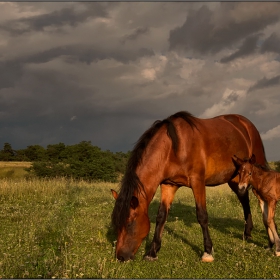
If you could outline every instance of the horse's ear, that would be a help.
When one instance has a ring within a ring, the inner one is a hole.
[[[249,160],[250,165],[251,164],[255,164],[256,162],[256,158],[254,154],[253,153],[250,159]]]
[[[111,192],[114,198],[117,199],[118,195],[118,194],[115,190],[111,189]]]
[[[130,206],[133,207],[131,208],[135,210],[138,206],[139,204],[138,198],[134,196],[132,196]]]
[[[235,155],[232,157],[232,159],[235,165],[239,166],[243,164],[245,162],[239,158]]]

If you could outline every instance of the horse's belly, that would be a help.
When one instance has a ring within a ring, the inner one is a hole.
[[[211,158],[208,158],[208,159],[205,172],[205,184],[210,186],[213,185],[217,185],[221,184],[226,183],[231,180],[235,170],[233,163],[218,161]]]
[[[232,170],[230,173],[228,170],[225,170],[221,171],[219,173],[213,174],[210,176],[206,176],[205,179],[205,185],[209,186],[214,185],[212,186],[223,184],[229,182],[232,177],[233,173]]]

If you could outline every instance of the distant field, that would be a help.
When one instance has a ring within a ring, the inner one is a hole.
[[[244,224],[242,209],[237,199],[227,184],[216,187],[207,188],[207,203],[209,219],[209,228],[215,251],[215,261],[211,263],[201,263],[200,259],[203,252],[203,237],[199,224],[197,223],[193,196],[191,190],[187,188],[181,188],[177,193],[168,218],[164,231],[161,250],[158,255],[159,259],[154,262],[148,262],[141,259],[149,247],[154,233],[156,215],[159,204],[160,193],[159,188],[149,208],[149,214],[151,221],[151,231],[139,249],[135,261],[120,263],[114,257],[116,237],[110,226],[110,218],[114,204],[110,191],[111,188],[118,189],[118,185],[111,183],[91,183],[62,179],[42,180],[34,179],[0,179],[0,278],[209,278],[280,278],[280,258],[275,257],[272,251],[265,250],[267,239],[257,201],[250,191],[252,213],[254,222],[253,239],[245,243],[242,238]],[[276,215],[276,223],[280,224],[278,211]]]
[[[25,177],[28,173],[25,169],[31,166],[31,162],[10,162],[0,161],[0,178],[21,178]]]
[[[0,161],[0,168],[7,167],[29,167],[31,166],[31,162],[26,162],[16,161],[8,162],[4,161]]]

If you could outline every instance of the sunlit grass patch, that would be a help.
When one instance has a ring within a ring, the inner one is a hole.
[[[32,163],[28,162],[8,162],[0,161],[0,179],[7,178],[23,178],[27,176],[28,176],[28,171],[27,173],[26,168],[30,167]]]

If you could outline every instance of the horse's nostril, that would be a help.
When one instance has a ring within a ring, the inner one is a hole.
[[[124,262],[127,261],[132,260],[134,259],[134,255],[129,252],[120,252],[117,254],[117,258],[120,262]]]
[[[135,256],[133,254],[130,258],[130,260],[134,260],[135,258]]]
[[[124,262],[125,260],[123,256],[118,256],[117,258],[120,262]]]

